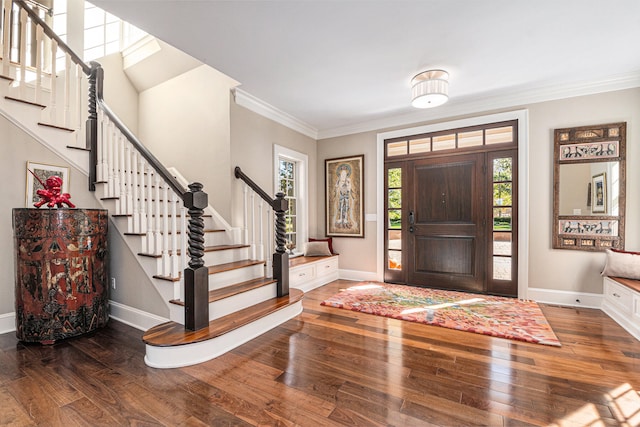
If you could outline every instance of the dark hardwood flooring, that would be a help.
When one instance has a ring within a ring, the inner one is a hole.
[[[142,332],[115,321],[88,336],[71,339],[49,346],[19,343],[13,333],[0,335],[0,425],[86,426],[167,425],[173,426],[236,425],[329,426],[333,425],[364,426],[470,426],[474,425],[511,426],[545,425],[558,426],[640,426],[640,343],[599,310],[543,306],[543,310],[564,346],[560,348],[517,342],[319,306],[320,301],[355,282],[339,281],[305,294],[304,313],[292,320],[225,355],[200,365],[166,371],[145,367]]]

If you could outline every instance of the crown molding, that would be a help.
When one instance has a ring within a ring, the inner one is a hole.
[[[561,99],[640,87],[640,70],[634,72],[615,76],[600,80],[571,84],[565,84],[516,90],[504,90],[494,94],[454,99],[449,103],[435,109],[423,110],[414,110],[409,113],[338,127],[319,130],[287,113],[237,88],[232,90],[237,104],[265,117],[316,140],[324,139],[371,131],[375,131],[429,121],[447,119],[453,117],[506,108],[521,107],[530,104]]]
[[[318,130],[305,122],[257,98],[238,88],[234,88],[233,93],[236,104],[248,109],[258,114],[274,121],[315,140],[318,140]]]
[[[406,114],[334,128],[319,130],[317,140],[364,132],[374,131],[428,121],[439,120],[469,114],[506,108],[521,107],[530,104],[554,100],[614,91],[640,87],[640,71],[611,77],[606,79],[576,84],[568,84],[508,91],[501,91],[496,94],[462,98],[440,107],[428,110],[416,110]]]

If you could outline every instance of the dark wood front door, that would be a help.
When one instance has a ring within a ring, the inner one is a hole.
[[[408,162],[408,231],[407,235],[408,253],[407,265],[408,283],[414,285],[477,292],[486,292],[485,269],[487,264],[486,243],[486,180],[483,170],[485,153],[477,153],[418,160]]]

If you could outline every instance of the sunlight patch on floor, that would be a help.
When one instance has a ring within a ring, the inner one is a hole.
[[[421,307],[414,308],[405,310],[401,312],[402,315],[411,314],[433,310],[441,309],[451,307],[453,306],[466,305],[484,301],[484,298],[473,298],[471,299],[458,301],[454,302],[437,304]]]

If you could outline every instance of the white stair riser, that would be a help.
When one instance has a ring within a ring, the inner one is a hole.
[[[251,266],[209,275],[209,290],[219,289],[220,288],[235,283],[239,283],[261,277],[264,277],[264,263]]]
[[[204,257],[204,261],[206,266],[222,264],[239,261],[246,259],[249,259],[249,253],[248,248],[237,248],[233,249],[229,249],[214,251],[205,252]]]
[[[228,315],[237,311],[270,299],[276,295],[277,287],[276,282],[269,285],[238,294],[227,298],[209,303],[209,321]],[[170,319],[177,323],[184,324],[184,306],[175,304],[171,304],[170,311]]]

